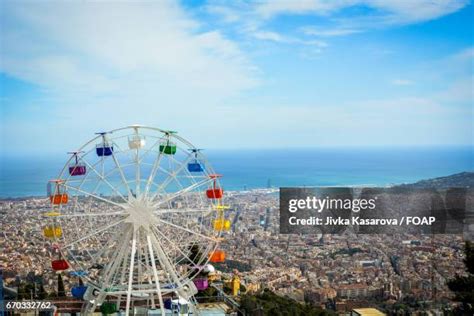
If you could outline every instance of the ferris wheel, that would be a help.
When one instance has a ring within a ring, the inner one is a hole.
[[[224,232],[230,229],[231,223],[226,217],[226,207],[223,203],[223,190],[219,182],[220,175],[216,174],[200,150],[174,132],[145,126],[135,125],[100,133],[73,152],[57,179],[51,180],[48,185],[48,194],[52,209],[46,213],[47,223],[43,229],[44,236],[51,240],[54,251],[51,266],[54,271],[62,272],[66,270],[78,281],[71,291],[73,296],[84,300],[83,310],[87,315],[98,308],[107,315],[123,309],[128,316],[131,307],[156,309],[163,315],[169,312],[171,301],[186,305],[192,310],[196,309],[194,295],[208,287],[208,281],[205,275],[209,262],[224,262],[226,253],[218,248]]]

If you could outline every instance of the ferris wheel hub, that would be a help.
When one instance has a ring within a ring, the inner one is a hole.
[[[133,225],[135,230],[141,227],[148,229],[151,224],[155,223],[154,210],[153,206],[148,199],[141,196],[133,197],[132,195],[129,199],[129,204],[125,210],[128,215],[125,222]]]

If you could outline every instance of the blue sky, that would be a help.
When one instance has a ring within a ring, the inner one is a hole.
[[[0,22],[1,147],[3,151],[28,152],[59,152],[71,150],[92,137],[95,132],[137,123],[175,130],[200,147],[215,148],[313,147],[330,146],[473,145],[473,32],[474,8],[469,1],[393,0],[309,1],[184,1],[142,1],[137,3],[41,2],[1,1]]]

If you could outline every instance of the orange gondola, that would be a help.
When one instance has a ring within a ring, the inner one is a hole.
[[[220,263],[225,261],[225,252],[222,250],[215,250],[210,256],[210,262],[215,263]]]
[[[63,187],[61,187],[61,183],[64,181],[59,179],[60,180],[50,180],[48,184],[47,191],[50,201],[53,205],[66,204],[68,201],[68,195]]]

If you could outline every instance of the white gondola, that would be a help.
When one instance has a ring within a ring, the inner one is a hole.
[[[137,135],[133,135],[128,138],[128,144],[130,149],[139,149],[145,146],[146,144],[146,142],[145,137],[144,137]]]

